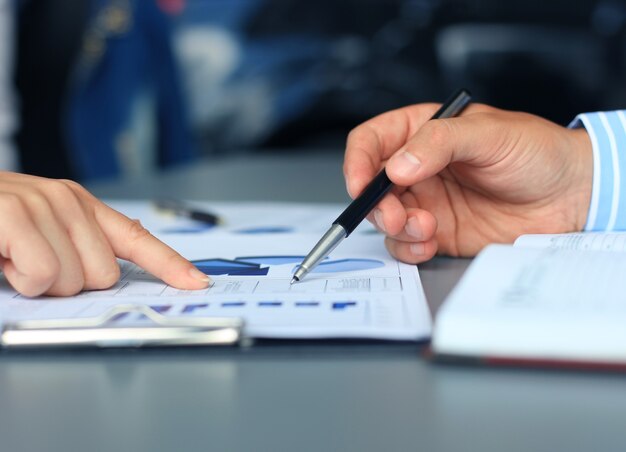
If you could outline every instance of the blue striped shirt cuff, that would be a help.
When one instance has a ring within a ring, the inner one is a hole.
[[[593,149],[593,178],[591,200],[586,223],[584,231],[603,231],[626,230],[626,110],[586,113],[578,115],[570,125],[571,128],[584,126],[590,137]]]

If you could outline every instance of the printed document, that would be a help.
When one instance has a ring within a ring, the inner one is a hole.
[[[169,286],[133,265],[122,261],[122,279],[110,289],[84,292],[73,297],[61,298],[40,297],[28,298],[19,295],[3,280],[0,289],[0,320],[93,317],[118,304],[146,304],[166,316],[242,317],[246,323],[246,333],[252,337],[275,338],[363,338],[405,340],[427,339],[431,332],[431,320],[416,266],[403,264],[391,258],[384,247],[382,235],[356,234],[345,241],[300,283],[289,285],[293,271],[320,237],[320,233],[237,234],[230,231],[191,234],[164,233],[159,237],[196,264],[199,269],[212,277],[213,283],[208,289],[196,291],[179,290]],[[120,324],[146,321],[137,314],[129,314],[113,320]]]

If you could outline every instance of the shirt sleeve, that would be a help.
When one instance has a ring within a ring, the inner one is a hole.
[[[0,0],[0,170],[17,170],[17,158],[13,142],[13,133],[17,124],[12,79],[13,47],[14,29],[15,19],[13,5],[16,3],[12,0]]]
[[[584,231],[603,231],[626,230],[626,110],[613,111],[586,113],[578,115],[570,125],[571,128],[584,127],[590,136],[593,150],[593,176],[591,200]]]

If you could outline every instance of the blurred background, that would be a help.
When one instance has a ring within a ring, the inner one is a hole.
[[[15,0],[14,57],[15,109],[19,122],[15,138],[22,171],[46,176],[90,180],[173,166],[205,155],[217,158],[241,153],[325,151],[342,152],[347,132],[361,122],[384,111],[423,101],[442,101],[459,86],[469,88],[477,101],[508,109],[530,111],[567,126],[578,112],[626,108],[626,0],[319,0],[313,1],[279,0]]]

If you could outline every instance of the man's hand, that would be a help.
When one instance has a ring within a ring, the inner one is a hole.
[[[56,180],[0,171],[0,268],[11,285],[19,292],[27,296],[47,295],[66,296],[73,295],[84,289],[102,289],[110,287],[118,281],[121,273],[115,257],[130,260],[174,287],[185,289],[200,289],[208,286],[210,279],[175,251],[154,237],[137,221],[133,221],[103,204],[78,184],[72,181]]]
[[[434,104],[420,104],[382,114],[355,128],[348,137],[344,166],[344,173],[349,194],[355,198],[382,167],[397,187],[383,199],[368,219],[387,235],[386,244],[391,254],[402,261],[416,263],[431,259],[437,252],[454,256],[473,256],[490,242],[509,242],[524,233],[556,233],[582,230],[584,226],[590,201],[592,180],[592,156],[590,139],[584,129],[570,130],[533,115],[500,110],[480,104],[470,105],[460,117],[427,121],[439,106]]]

